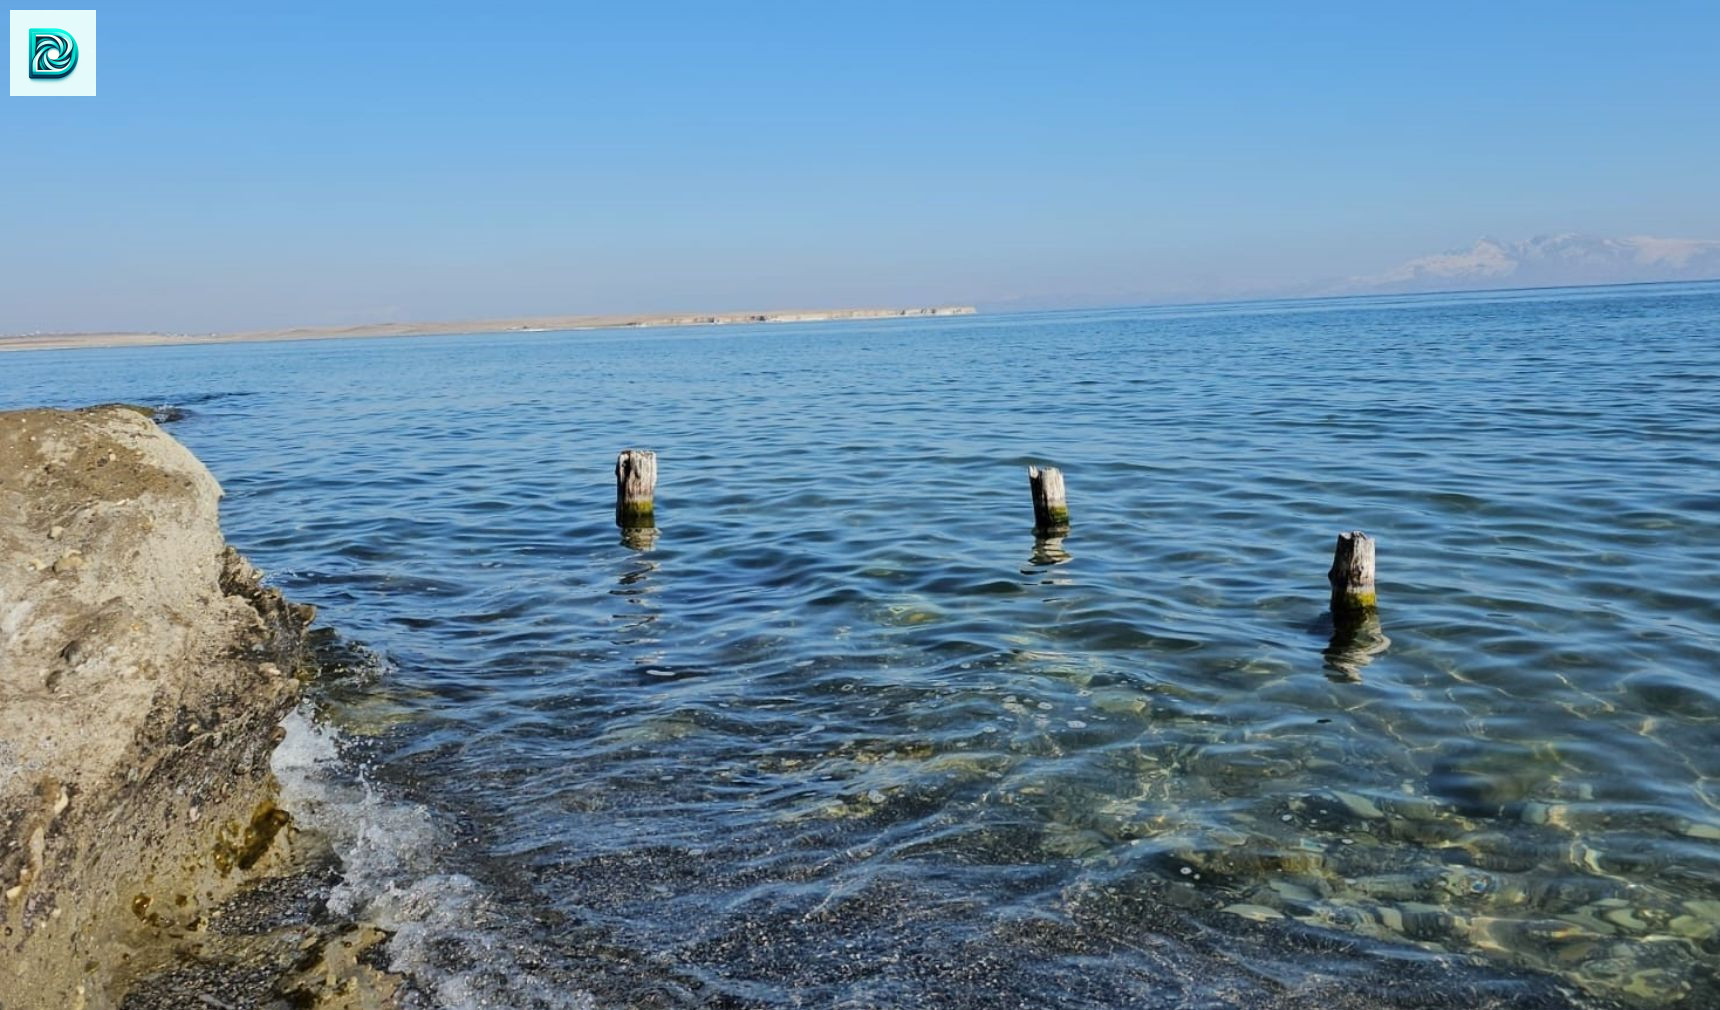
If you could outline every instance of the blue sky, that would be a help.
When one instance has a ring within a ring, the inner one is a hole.
[[[1549,232],[1720,238],[1720,6],[1702,3],[1286,4],[732,3],[519,6],[159,4],[99,7],[100,97],[93,99],[0,99],[0,185],[0,329],[208,329],[548,313],[974,302],[997,307],[1228,297],[1372,272],[1489,234],[1512,240]]]

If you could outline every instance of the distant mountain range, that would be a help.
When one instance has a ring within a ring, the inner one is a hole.
[[[1485,237],[1468,249],[1415,258],[1388,272],[1372,276],[1352,278],[1337,287],[1341,293],[1379,293],[1604,284],[1709,279],[1720,278],[1720,241],[1645,237],[1612,238],[1578,234],[1559,234],[1508,243]]]

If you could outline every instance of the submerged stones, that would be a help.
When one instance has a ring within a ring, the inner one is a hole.
[[[1626,679],[1622,685],[1624,691],[1644,710],[1657,715],[1705,721],[1720,720],[1720,692],[1709,686],[1669,673],[1656,671],[1638,674]]]
[[[1676,893],[1644,882],[1668,865],[1651,845],[1601,847],[1606,838],[1574,836],[1562,817],[1535,816],[1528,800],[1543,777],[1535,755],[1503,747],[1494,752],[1457,746],[1438,759],[1431,775],[1443,794],[1435,797],[1376,789],[1327,788],[1302,794],[1275,808],[1234,813],[1222,823],[1197,823],[1166,816],[1155,834],[1135,839],[1138,866],[1214,912],[1269,927],[1285,917],[1313,927],[1440,951],[1482,951],[1519,967],[1554,973],[1595,996],[1635,1008],[1674,1006],[1715,982],[1702,966],[1720,941],[1720,900],[1676,900]],[[1686,836],[1683,823],[1649,821],[1639,826]],[[1545,795],[1571,795],[1551,787]]]
[[[1384,818],[1384,814],[1377,805],[1365,797],[1357,793],[1340,790],[1334,790],[1331,796],[1347,811],[1354,816],[1366,820],[1379,820]]]
[[[1268,906],[1243,903],[1238,903],[1225,906],[1221,911],[1257,922],[1286,918],[1284,913]]]
[[[1484,745],[1466,740],[1435,758],[1426,780],[1427,793],[1450,805],[1460,815],[1473,818],[1491,818],[1500,816],[1510,807],[1525,800],[1534,784],[1542,778],[1537,757],[1527,747],[1491,741]]]

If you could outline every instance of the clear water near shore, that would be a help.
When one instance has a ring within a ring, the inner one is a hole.
[[[341,634],[380,657],[327,682],[279,760],[303,807],[346,845],[349,909],[391,917],[398,957],[434,1005],[597,1006],[1720,1006],[1720,284],[856,323],[32,353],[0,357],[0,400],[6,404],[177,403],[190,413],[170,427],[223,480],[228,538]],[[1323,576],[1335,532],[1356,527],[1379,538],[1381,610],[1377,633],[1333,647]],[[613,454],[634,445],[660,452],[659,541],[645,553],[622,546],[611,519]],[[1040,461],[1065,469],[1075,527],[1060,545],[1034,541],[1024,468]]]

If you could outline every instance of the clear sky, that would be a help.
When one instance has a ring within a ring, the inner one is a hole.
[[[1492,234],[1508,240],[1549,232],[1720,238],[1720,5],[1712,3],[889,3],[729,3],[498,5],[129,4],[99,7],[100,96],[94,99],[0,98],[0,329],[201,329],[554,313],[977,302],[988,307],[1117,303],[1244,294],[1369,272]]]

